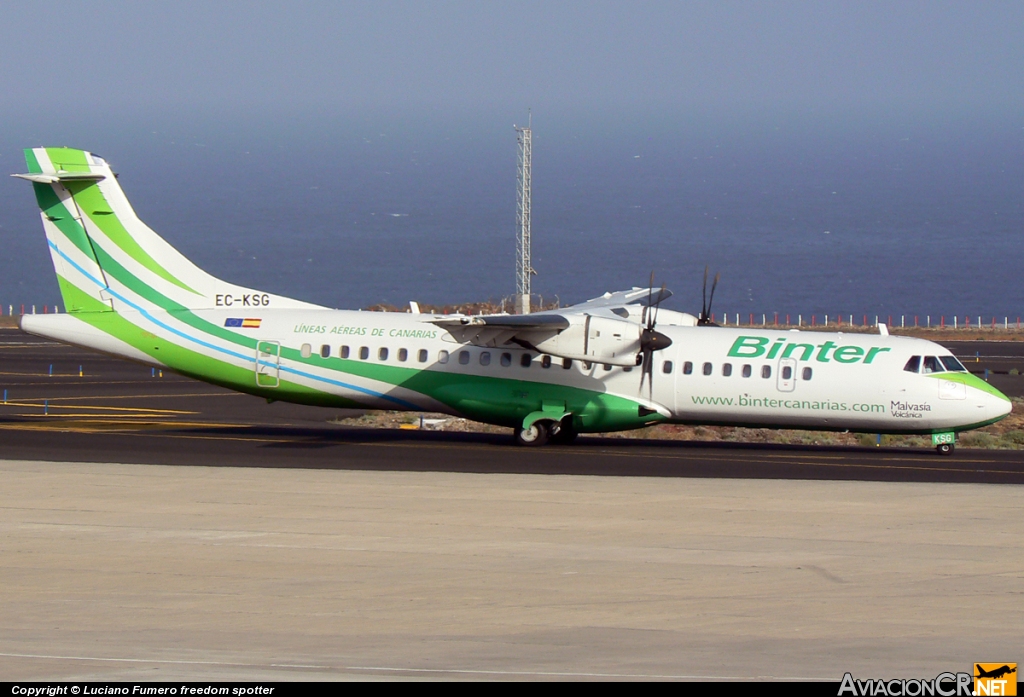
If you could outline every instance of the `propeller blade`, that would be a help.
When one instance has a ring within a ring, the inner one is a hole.
[[[708,303],[707,314],[710,319],[710,310],[712,306],[714,294],[718,284],[720,277],[720,273],[716,273],[716,275],[713,281],[712,287]]]
[[[702,320],[706,319],[707,313],[707,300],[706,296],[707,282],[708,273],[709,269],[707,265],[706,265],[704,273],[702,288],[702,308],[700,318]]]
[[[654,305],[653,315],[651,319],[650,329],[653,330],[656,324],[658,310],[662,301],[666,296],[666,284],[663,283]]]
[[[653,327],[651,319],[652,319],[652,296],[654,280],[654,271],[652,270],[649,281],[649,289],[647,305],[644,311],[645,312],[646,324],[648,329],[654,328]]]
[[[704,279],[702,289],[702,309],[697,322],[699,326],[717,326],[712,322],[710,313],[716,288],[720,278],[720,273],[716,273],[712,285],[710,297],[707,296],[706,288],[708,273],[708,266],[705,267]]]
[[[641,350],[637,357],[638,362],[640,363],[641,371],[641,379],[638,394],[642,395],[645,380],[647,376],[647,372],[646,368],[648,361],[648,359],[645,351]]]
[[[648,352],[642,368],[643,372],[648,376],[648,392],[649,394],[648,399],[653,402],[653,352]]]

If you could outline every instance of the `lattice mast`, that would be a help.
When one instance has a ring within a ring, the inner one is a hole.
[[[514,127],[517,133],[518,149],[517,214],[516,267],[516,312],[523,314],[530,314],[531,277],[535,273],[531,263],[531,200],[532,136],[532,113],[526,128]]]

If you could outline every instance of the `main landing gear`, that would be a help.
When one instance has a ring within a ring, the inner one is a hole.
[[[939,454],[948,456],[954,454],[954,445],[950,443],[944,443],[936,446],[936,449]]]
[[[536,421],[528,429],[516,428],[514,435],[516,444],[523,446],[540,446],[547,443],[560,444],[568,444],[573,442],[578,434],[572,426],[571,421],[567,418],[560,422],[546,420]]]
[[[533,423],[530,427],[525,429],[520,427],[515,428],[514,437],[517,445],[526,446],[541,446],[548,442],[549,436],[549,429],[546,422],[542,421],[538,421]]]

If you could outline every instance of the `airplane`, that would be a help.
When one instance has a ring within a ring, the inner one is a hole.
[[[988,671],[981,668],[981,664],[975,664],[976,678],[989,678],[998,679],[1016,672],[1016,667],[1011,668],[1009,665],[1005,664],[998,668]]]
[[[475,316],[337,310],[226,282],[204,272],[138,219],[107,161],[82,149],[48,147],[25,150],[28,173],[11,175],[32,182],[66,313],[22,316],[20,327],[31,334],[121,357],[269,400],[332,407],[439,412],[513,429],[516,443],[526,446],[571,442],[578,434],[618,431],[667,423],[930,435],[939,453],[952,454],[957,433],[997,422],[1012,411],[1009,398],[971,373],[945,348],[931,341],[905,337],[712,325],[706,307],[699,316],[659,308],[670,292],[649,287],[611,293],[569,307],[522,315],[498,314]]]

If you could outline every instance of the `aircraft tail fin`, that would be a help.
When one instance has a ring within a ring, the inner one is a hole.
[[[24,150],[28,173],[12,175],[32,182],[63,299],[68,312],[117,311],[132,309],[199,309],[225,306],[225,298],[230,298],[228,306],[243,305],[252,307],[313,308],[319,306],[234,285],[217,279],[196,266],[138,218],[126,197],[109,165],[99,156],[79,149],[50,147]]]

